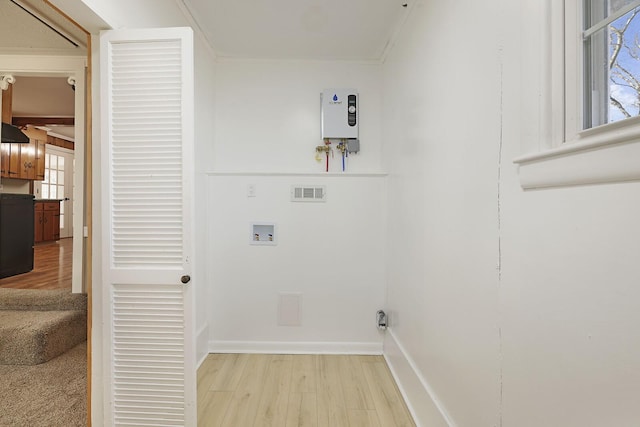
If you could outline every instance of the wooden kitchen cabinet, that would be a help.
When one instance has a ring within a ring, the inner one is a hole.
[[[20,144],[8,143],[1,143],[1,172],[0,176],[4,178],[19,178],[20,174]]]
[[[44,181],[45,158],[46,132],[39,129],[28,129],[23,132],[29,136],[31,142],[22,144],[16,143],[5,143],[1,144],[0,161],[0,177],[7,178]]]
[[[20,144],[20,169],[18,178],[20,179],[35,180],[35,143],[29,143],[27,144]]]
[[[44,203],[40,202],[34,202],[34,243],[38,243],[43,241],[44,213]]]
[[[22,173],[21,179],[36,180],[44,180],[45,156],[45,149],[47,138],[47,132],[41,129],[28,127],[22,131],[30,138],[30,143],[26,144],[21,144],[20,159],[20,166]]]
[[[60,236],[60,201],[40,200],[36,200],[34,206],[35,211],[34,220],[34,242],[37,243],[41,242],[59,240]]]
[[[43,181],[45,177],[44,178],[45,172],[45,153],[46,141],[36,140],[35,155],[35,181]]]

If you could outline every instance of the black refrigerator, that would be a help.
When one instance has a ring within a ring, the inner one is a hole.
[[[33,270],[34,248],[34,196],[27,194],[12,194],[0,193],[0,278],[21,274]]]

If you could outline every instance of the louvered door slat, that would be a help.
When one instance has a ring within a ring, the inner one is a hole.
[[[182,239],[175,239],[160,246],[156,240],[145,240],[138,234],[136,245],[132,245],[128,233],[135,231],[126,227],[132,218],[156,220],[153,224],[159,233],[163,233],[163,226],[167,221],[171,222],[175,233],[183,214],[183,200],[180,196],[182,180],[182,119],[181,115],[182,99],[182,53],[180,40],[159,42],[155,41],[111,44],[111,68],[110,69],[112,104],[111,126],[112,136],[111,151],[112,165],[112,228],[119,231],[113,235],[112,258],[115,267],[132,266],[142,267],[151,262],[155,267],[160,263],[168,268],[182,265]],[[172,156],[156,156],[153,148],[162,145],[172,151]],[[131,189],[143,190],[148,196],[143,200],[130,198]],[[119,155],[121,150],[135,147],[139,153],[152,154],[135,156]],[[174,197],[166,197],[167,186],[174,191]],[[154,104],[154,111],[149,111],[145,107]],[[162,141],[157,140],[156,135],[162,135]]]

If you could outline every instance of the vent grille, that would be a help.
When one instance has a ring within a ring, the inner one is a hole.
[[[326,202],[326,186],[293,186],[291,193],[291,200],[294,202]]]

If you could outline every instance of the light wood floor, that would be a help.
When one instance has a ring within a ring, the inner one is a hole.
[[[34,248],[34,269],[30,272],[18,275],[0,279],[0,288],[39,289],[71,289],[72,273],[72,247],[73,239],[67,238],[56,241],[37,244]]]
[[[271,426],[278,427],[398,427],[415,426],[383,358],[379,356],[219,354],[210,354],[198,370],[198,426],[253,427]],[[34,271],[0,280],[0,287],[28,289],[52,289],[71,288],[72,239],[63,239],[56,242],[35,245]]]
[[[210,354],[198,370],[198,426],[255,427],[269,426],[280,427],[366,427],[394,427],[415,426],[384,359],[380,356],[304,355],[214,354]]]

